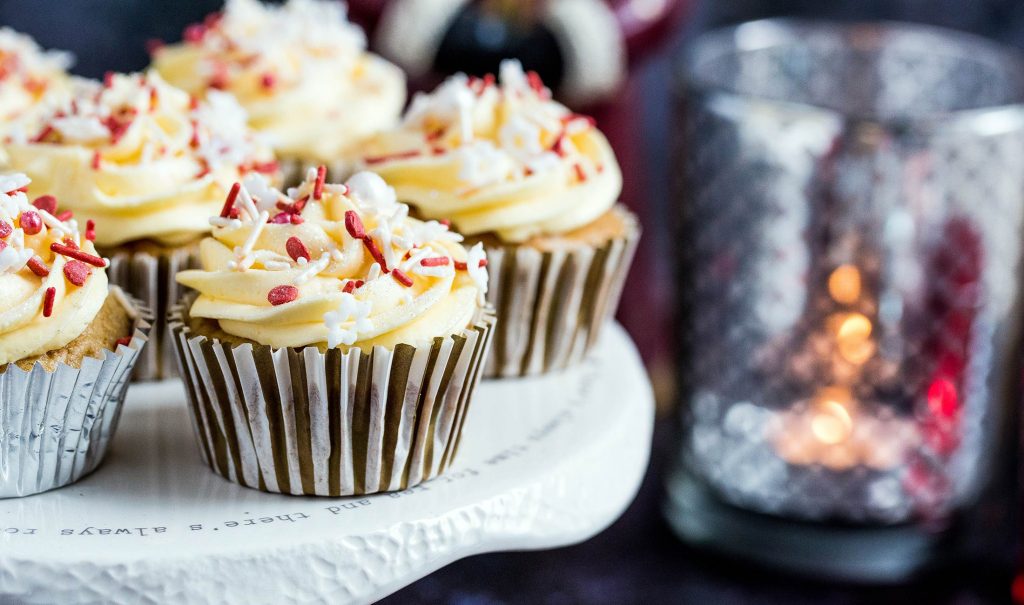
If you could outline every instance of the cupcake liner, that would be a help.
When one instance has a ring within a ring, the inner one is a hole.
[[[315,347],[276,349],[256,344],[231,345],[190,331],[188,311],[195,296],[188,296],[172,309],[169,321],[184,378],[192,418],[203,459],[217,474],[242,485],[266,491],[298,495],[345,496],[406,489],[442,473],[453,461],[473,392],[481,377],[495,320],[491,310],[464,332],[417,346],[401,344],[391,350],[378,346],[370,353],[333,349],[323,354]]]
[[[118,288],[111,288],[111,295],[118,296],[136,319],[132,338],[128,345],[119,345],[115,351],[105,351],[103,359],[86,357],[78,369],[61,362],[52,372],[37,363],[28,371],[10,363],[0,377],[0,498],[27,496],[71,484],[93,471],[102,462],[117,425],[132,369],[144,348],[151,327],[149,312],[138,301],[125,297]]]
[[[620,206],[615,207],[626,222],[626,233],[621,237],[611,239],[599,247],[582,247],[552,251],[542,251],[528,246],[486,245],[490,279],[488,302],[495,307],[499,321],[494,334],[493,352],[485,368],[485,377],[513,377],[534,375],[561,369],[580,362],[597,341],[604,325],[615,313],[640,236],[640,228],[635,216]]]
[[[132,296],[137,298],[155,314],[154,327],[150,335],[152,342],[140,355],[133,378],[135,382],[167,379],[178,376],[177,364],[174,359],[173,346],[167,335],[165,320],[170,301],[177,301],[185,290],[175,279],[178,272],[199,266],[198,244],[176,248],[169,248],[156,255],[147,252],[124,250],[102,251],[109,261],[107,273],[110,282],[121,287]]]
[[[278,158],[278,165],[285,187],[296,186],[302,182],[310,168],[316,169],[323,164],[327,167],[326,179],[327,183],[343,183],[355,172],[357,165],[357,159],[341,159],[331,162],[313,162],[297,158]]]

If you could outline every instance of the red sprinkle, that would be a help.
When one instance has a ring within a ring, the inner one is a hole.
[[[527,77],[530,87],[539,95],[544,95],[544,85],[542,79],[536,71],[531,70],[527,73]]]
[[[225,65],[219,63],[215,68],[213,75],[208,79],[208,84],[212,89],[222,90],[227,88],[229,83],[229,76]]]
[[[205,35],[207,30],[206,26],[202,24],[196,23],[187,26],[183,33],[184,40],[188,43],[197,44],[201,42]]]
[[[49,287],[45,292],[43,303],[43,317],[51,317],[56,293],[55,287]]]
[[[308,260],[312,259],[308,249],[298,237],[292,235],[286,242],[286,251],[293,261],[298,261],[299,257]]]
[[[73,218],[73,211],[69,210],[62,212],[55,217],[61,222],[65,222]]]
[[[5,238],[9,236],[13,232],[13,228],[10,223],[4,221],[0,221],[0,238]]]
[[[460,261],[455,261],[454,266],[456,270],[467,270],[468,266],[466,262]],[[478,264],[478,267],[486,267],[488,263],[487,259],[481,259]]]
[[[31,204],[38,209],[43,210],[55,216],[58,203],[55,197],[51,195],[44,195],[35,199]]]
[[[450,257],[433,257],[431,258],[425,258],[420,261],[421,266],[428,267],[447,266],[450,262]]]
[[[157,108],[159,99],[159,94],[157,89],[154,87],[150,88],[149,97],[149,110],[152,112]]]
[[[438,223],[446,227],[450,228],[452,222],[448,219],[443,219],[437,222],[440,222]]]
[[[276,84],[276,76],[272,72],[268,72],[261,75],[260,83],[262,87],[269,90],[274,88]]]
[[[317,169],[313,190],[313,199],[318,201],[321,200],[326,177],[326,166],[320,165]]]
[[[565,149],[563,144],[565,139],[565,134],[561,133],[555,140],[552,146],[551,150],[555,152],[558,156],[562,157],[566,157],[567,153]]]
[[[76,286],[80,287],[84,285],[87,278],[91,275],[92,269],[90,266],[77,260],[71,260],[64,265],[63,272],[67,280]]]
[[[382,156],[373,156],[364,158],[364,162],[367,164],[376,164],[386,162],[392,160],[410,159],[419,156],[422,152],[419,150],[410,150],[408,151]]]
[[[103,86],[108,89],[112,87],[113,84],[114,72],[110,71],[106,71],[104,75]]]
[[[413,285],[413,281],[410,277],[400,270],[396,268],[391,272],[393,277],[401,284],[406,287],[410,287]]]
[[[50,250],[56,253],[70,258],[75,259],[94,266],[102,268],[106,266],[106,261],[102,258],[71,247],[61,243],[54,242],[50,246]]]
[[[115,342],[115,346],[127,346],[130,344],[132,337],[130,336],[124,336],[120,338]]]
[[[45,125],[40,131],[37,136],[33,138],[31,142],[36,143],[40,143],[46,140],[50,134],[54,133],[54,128],[50,125]]]
[[[364,226],[358,215],[355,211],[350,210],[345,212],[345,223],[347,232],[355,239],[363,239],[366,235]]]
[[[269,223],[274,224],[290,224],[291,221],[290,218],[291,215],[285,212],[280,212],[268,220]]]
[[[576,163],[578,164],[574,164],[574,168],[577,178],[581,183],[587,180],[586,175],[580,163]]]
[[[240,192],[241,184],[236,182],[230,190],[220,214],[221,218],[227,218],[234,206],[236,200]]]
[[[299,291],[297,287],[290,285],[281,285],[270,290],[267,297],[268,301],[274,306],[285,304],[293,301],[297,299],[299,295]]]
[[[93,220],[89,219],[86,223],[85,238],[90,241],[94,241],[96,236],[95,231],[95,224]]]
[[[62,240],[64,244],[73,249],[77,250],[80,248],[77,244],[72,238],[71,236],[65,236]]]
[[[39,277],[44,277],[48,276],[50,272],[49,269],[41,259],[37,256],[33,256],[27,263],[27,265],[34,274]]]
[[[304,221],[303,217],[297,214],[290,214],[290,220],[291,224],[296,225],[302,224]]]
[[[198,127],[198,124],[196,120],[191,120],[191,130],[192,128],[191,136],[189,142],[189,146],[192,148],[197,148],[200,143],[199,137],[200,135]]]
[[[22,213],[20,219],[20,225],[26,235],[37,235],[42,229],[43,223],[40,216],[36,212],[29,211]]]
[[[145,46],[147,52],[151,55],[155,53],[159,50],[166,45],[164,41],[158,38],[151,38],[146,41]]]
[[[251,167],[253,171],[265,174],[275,173],[278,169],[278,163],[275,161],[269,161],[267,162],[257,162],[253,163]]]
[[[101,157],[100,151],[96,150],[93,154],[91,162],[91,166],[93,170],[99,170],[101,165],[102,159],[102,155]]]
[[[356,289],[355,281],[351,280],[347,281],[342,291],[345,293],[351,293]]]
[[[365,235],[362,239],[364,244],[371,256],[380,266],[384,273],[388,273],[391,270],[387,267],[386,260],[376,242],[369,235]]]

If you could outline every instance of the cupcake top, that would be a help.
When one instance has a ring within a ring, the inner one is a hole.
[[[31,119],[32,111],[47,93],[65,88],[68,81],[67,69],[72,65],[72,57],[69,53],[57,51],[43,51],[31,37],[17,32],[7,27],[0,27],[0,120],[5,131],[12,121]]]
[[[198,96],[216,88],[233,93],[248,111],[252,128],[264,134],[280,155],[328,163],[348,154],[357,140],[396,123],[406,99],[404,74],[397,67],[366,51],[366,37],[360,29],[347,21],[344,3],[331,0],[291,0],[282,6],[266,5],[254,0],[228,0],[224,11],[186,29],[182,43],[156,49],[153,65],[170,82]]]
[[[422,215],[433,218],[450,218],[455,228],[466,236],[494,232],[505,241],[518,242],[537,236],[565,233],[594,221],[613,206],[621,191],[622,179],[618,163],[605,137],[588,117],[574,113],[554,100],[535,73],[525,74],[517,61],[506,61],[501,64],[500,80],[454,75],[432,93],[415,97],[399,128],[374,137],[367,145],[368,154],[363,161],[395,188],[400,200],[415,206]]]
[[[487,288],[486,262],[482,244],[467,251],[444,223],[409,219],[407,206],[397,202],[394,191],[372,172],[357,173],[344,185],[324,184],[325,168],[312,169],[303,183],[284,194],[270,187],[261,175],[249,176],[231,191],[219,216],[210,220],[215,230],[200,246],[201,269],[178,273],[178,282],[200,292],[190,311],[191,317],[214,319],[225,333],[277,348],[325,344],[328,348],[356,346],[365,350],[377,345],[391,348],[400,343],[414,344],[461,331],[475,321]]]
[[[49,110],[35,130],[6,144],[11,169],[26,172],[32,179],[30,195],[52,194],[65,202],[69,208],[98,222],[96,242],[101,246],[111,246],[134,240],[150,239],[169,244],[189,241],[209,231],[208,216],[216,212],[232,183],[249,171],[277,171],[271,151],[259,145],[247,127],[245,112],[227,93],[210,94],[204,102],[195,102],[188,94],[165,83],[156,72],[128,75],[108,74],[103,83],[83,80],[76,83],[72,97]]]
[[[98,256],[92,242],[93,225],[90,220],[83,233],[69,211],[60,211],[54,197],[44,196],[30,202],[25,190],[31,181],[24,174],[0,175],[0,294],[0,366],[63,347],[83,333],[107,299],[106,261]]]

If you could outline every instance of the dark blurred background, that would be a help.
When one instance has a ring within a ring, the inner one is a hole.
[[[679,543],[661,517],[663,475],[672,445],[674,409],[672,345],[666,325],[672,321],[671,256],[675,245],[663,219],[673,215],[669,182],[672,123],[670,104],[674,59],[692,36],[714,26],[770,16],[790,15],[847,20],[904,20],[933,24],[980,34],[1024,49],[1024,0],[694,0],[681,13],[668,40],[631,66],[630,93],[625,96],[626,111],[640,119],[636,149],[626,153],[626,186],[637,193],[628,200],[645,218],[645,249],[632,279],[647,295],[625,301],[621,318],[634,336],[647,361],[658,393],[659,417],[651,466],[639,497],[623,517],[606,532],[580,545],[538,553],[509,553],[478,556],[451,565],[386,599],[387,603],[446,603],[474,605],[506,603],[718,603],[722,604],[883,603],[1000,603],[1009,601],[1013,554],[994,548],[988,558],[962,564],[907,585],[883,587],[846,586],[781,575],[695,551]],[[31,34],[44,46],[72,50],[78,58],[75,73],[96,77],[108,70],[129,71],[143,68],[149,62],[144,48],[148,39],[178,40],[183,27],[220,7],[220,0],[177,1],[165,0],[0,0],[0,23]]]

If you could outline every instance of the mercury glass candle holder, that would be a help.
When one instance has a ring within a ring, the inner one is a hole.
[[[913,572],[933,558],[955,516],[973,503],[988,477],[994,451],[1000,444],[1018,368],[1015,351],[1020,335],[1019,280],[1024,194],[1024,68],[1016,55],[981,39],[923,26],[766,20],[708,33],[697,40],[680,72],[679,198],[684,410],[680,461],[669,485],[668,517],[683,537],[786,567],[863,579],[898,578]]]

